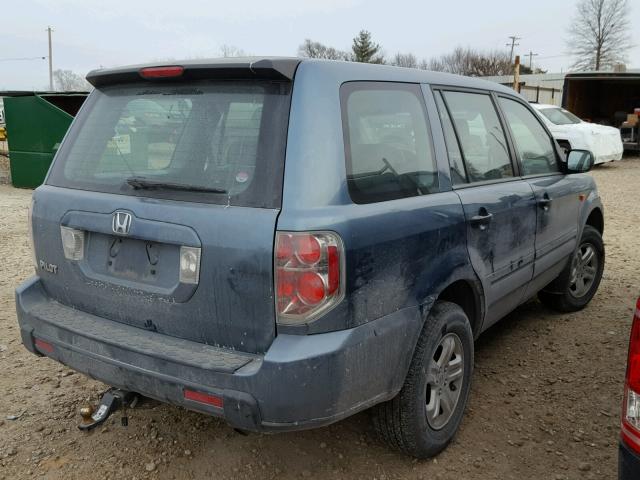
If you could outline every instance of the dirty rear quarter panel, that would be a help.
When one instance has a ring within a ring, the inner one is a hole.
[[[320,319],[303,328],[309,333],[334,330],[359,325],[403,309],[412,309],[411,315],[420,316],[424,308],[429,308],[442,288],[457,278],[475,278],[469,263],[466,247],[464,216],[459,198],[451,191],[378,203],[356,205],[350,199],[346,183],[345,159],[339,95],[340,85],[347,80],[389,81],[389,70],[372,68],[369,78],[353,77],[349,66],[341,64],[333,69],[325,64],[320,69],[316,64],[303,62],[297,70],[290,116],[282,210],[277,223],[278,230],[328,230],[337,232],[343,239],[346,251],[346,299]]]

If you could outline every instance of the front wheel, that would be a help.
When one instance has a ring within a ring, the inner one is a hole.
[[[459,305],[439,300],[431,309],[422,331],[403,387],[395,398],[373,408],[372,413],[374,428],[383,441],[396,450],[418,458],[427,458],[435,455],[446,447],[457,431],[462,419],[470,388],[474,355],[473,334],[467,316]]]
[[[603,274],[605,258],[604,244],[600,232],[589,225],[585,225],[580,243],[571,260],[557,279],[553,282],[551,291],[541,291],[538,295],[541,302],[549,307],[561,312],[574,312],[582,309],[591,301],[599,286]]]

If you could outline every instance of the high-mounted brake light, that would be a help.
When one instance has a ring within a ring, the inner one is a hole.
[[[178,77],[182,75],[184,71],[184,67],[180,66],[160,66],[156,67],[148,67],[142,68],[139,72],[142,77],[148,79],[165,78]]]
[[[640,297],[637,302],[630,336],[627,367],[625,383],[625,390],[623,403],[621,432],[622,438],[626,445],[640,455]]]
[[[314,320],[340,302],[344,295],[344,248],[340,237],[332,232],[277,232],[275,255],[275,282],[278,323],[288,325],[305,323]]]

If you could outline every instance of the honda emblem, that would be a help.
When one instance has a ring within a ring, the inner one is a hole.
[[[128,235],[132,221],[132,217],[129,213],[121,211],[117,211],[113,214],[112,225],[112,229],[114,233],[122,235]]]

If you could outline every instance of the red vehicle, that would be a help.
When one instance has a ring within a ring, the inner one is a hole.
[[[640,298],[638,298],[630,335],[628,358],[622,414],[621,431],[621,439],[619,449],[619,480],[630,480],[640,478]]]

